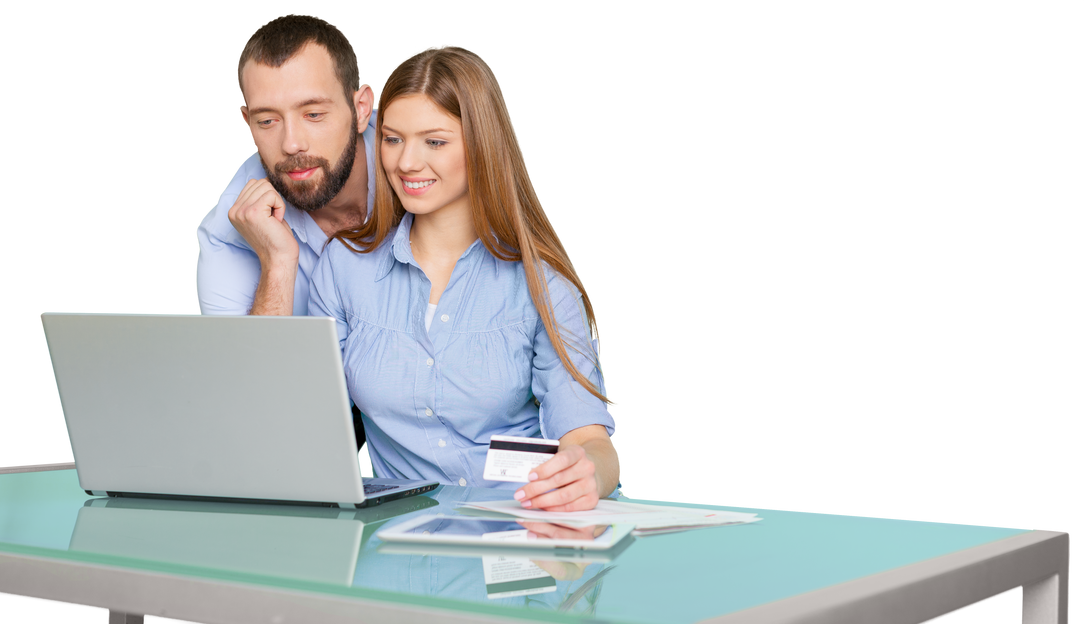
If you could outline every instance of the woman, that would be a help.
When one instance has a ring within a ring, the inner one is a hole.
[[[381,477],[433,479],[452,484],[492,487],[519,487],[513,496],[525,507],[559,511],[590,509],[618,485],[618,458],[609,438],[613,431],[593,342],[594,317],[590,301],[534,193],[495,76],[479,57],[458,47],[425,51],[394,70],[381,95],[377,125],[382,140],[376,154],[376,199],[370,218],[361,228],[336,235],[323,254],[311,281],[310,315],[336,318],[350,395],[363,412],[374,473]],[[527,486],[483,480],[482,473],[490,438],[493,434],[560,439],[559,454],[534,470]]]

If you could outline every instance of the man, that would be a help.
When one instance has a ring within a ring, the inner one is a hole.
[[[237,73],[245,105],[240,108],[258,151],[243,164],[197,231],[200,247],[197,276],[199,302],[202,314],[307,315],[309,278],[331,233],[361,225],[373,200],[375,120],[372,89],[359,83],[356,57],[348,41],[337,28],[318,18],[290,15],[269,22],[253,35],[242,52]],[[356,409],[355,422],[359,450],[365,436]]]
[[[372,169],[375,130],[372,90],[366,85],[359,86],[356,58],[348,41],[334,26],[313,17],[287,16],[269,22],[252,36],[241,55],[238,72],[244,102],[241,112],[259,151],[243,164],[199,229],[200,253],[197,279],[201,311],[205,314],[307,315],[308,277],[330,233],[362,223],[374,190]]]

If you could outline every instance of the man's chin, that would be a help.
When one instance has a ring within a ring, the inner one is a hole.
[[[279,176],[278,191],[288,203],[301,210],[311,212],[322,208],[324,204],[315,204],[321,194],[321,179],[316,178],[323,173],[318,171],[314,177],[301,181],[294,181],[286,175]]]

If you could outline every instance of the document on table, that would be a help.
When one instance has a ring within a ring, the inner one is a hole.
[[[482,502],[465,504],[462,508],[509,515],[528,520],[555,523],[576,527],[603,524],[635,524],[635,535],[644,535],[684,530],[701,527],[751,523],[761,520],[755,513],[749,513],[667,506],[649,505],[603,499],[599,501],[595,509],[576,512],[556,512],[524,509],[518,501],[511,500]]]

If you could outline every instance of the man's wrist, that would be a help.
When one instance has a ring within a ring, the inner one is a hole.
[[[249,315],[293,315],[293,303],[294,285],[298,268],[296,261],[292,264],[277,263],[269,264],[262,264],[260,280],[255,293],[253,304],[250,310]]]
[[[293,257],[287,258],[278,257],[265,262],[261,257],[261,281],[267,280],[281,282],[287,281],[291,282],[295,279],[298,266],[298,257]]]

